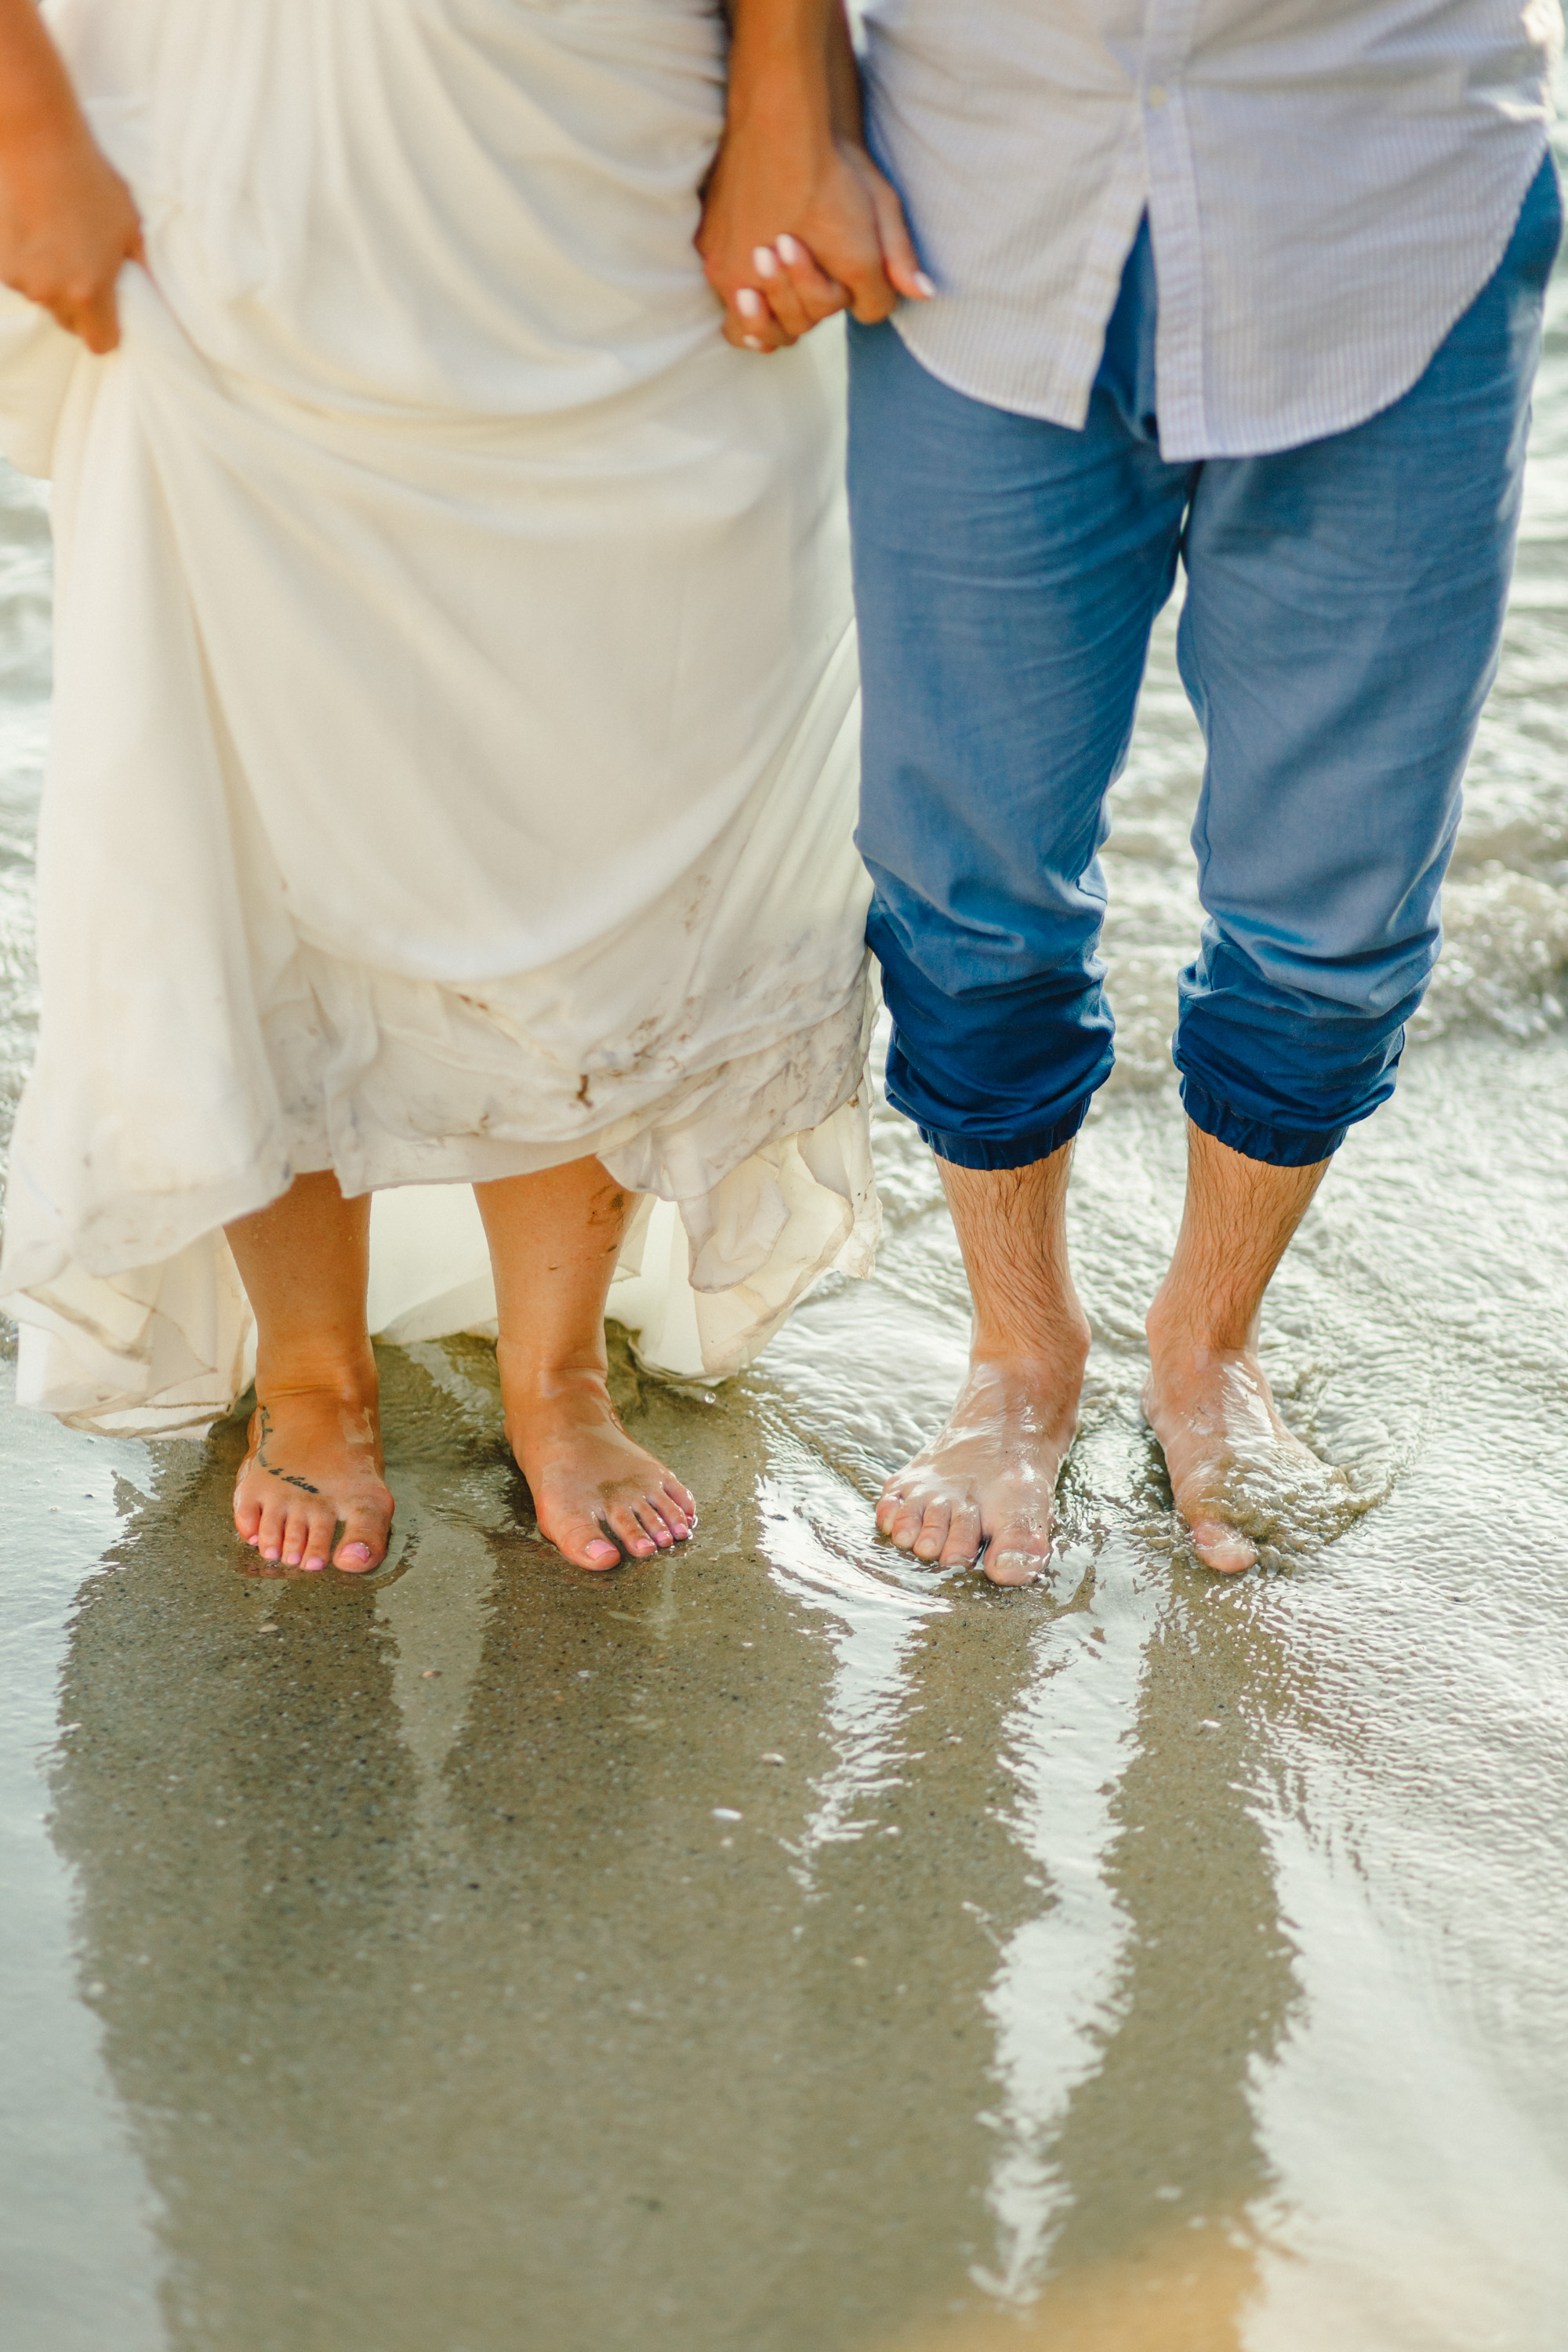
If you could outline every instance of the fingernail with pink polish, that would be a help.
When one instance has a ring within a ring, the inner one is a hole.
[[[752,258],[754,267],[759,276],[766,279],[775,277],[778,273],[779,262],[771,247],[760,245],[753,252]]]
[[[804,249],[793,236],[786,235],[776,239],[776,253],[786,266],[794,266],[804,258]]]
[[[762,296],[752,289],[745,288],[737,291],[735,298],[735,307],[742,317],[755,320],[764,317],[766,305]]]
[[[934,297],[937,290],[932,280],[923,271],[916,273],[914,283],[917,293],[923,299],[931,299]]]
[[[744,336],[742,340],[743,347],[749,351],[761,352],[764,349],[763,341],[759,338],[752,336]]]

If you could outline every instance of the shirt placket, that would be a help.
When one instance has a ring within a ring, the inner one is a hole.
[[[1161,445],[1166,457],[1184,457],[1204,454],[1207,430],[1205,372],[1205,268],[1195,174],[1194,171],[1185,81],[1202,0],[1149,0],[1138,94],[1142,116],[1158,299],[1156,373]]]

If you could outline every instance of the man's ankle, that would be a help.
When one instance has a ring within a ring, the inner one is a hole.
[[[1169,1296],[1162,1289],[1152,1301],[1146,1316],[1145,1331],[1152,1358],[1178,1355],[1191,1359],[1195,1368],[1244,1354],[1257,1345],[1257,1314],[1244,1318],[1239,1309],[1216,1307],[1215,1302]]]
[[[1086,1318],[1052,1331],[1045,1347],[1036,1338],[1025,1342],[1005,1335],[978,1333],[971,1350],[971,1372],[976,1377],[988,1373],[1022,1381],[1031,1386],[1058,1385],[1064,1374],[1081,1374],[1087,1364],[1091,1337]]]

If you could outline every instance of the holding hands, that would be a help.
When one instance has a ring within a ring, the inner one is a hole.
[[[763,353],[789,346],[834,312],[847,310],[865,324],[889,317],[899,299],[929,299],[936,289],[921,269],[898,194],[870,158],[863,142],[858,73],[839,0],[731,0],[732,40],[726,131],[706,187],[697,243],[710,283],[725,305],[724,336],[734,345]]]

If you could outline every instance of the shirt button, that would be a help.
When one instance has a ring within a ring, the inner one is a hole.
[[[1164,86],[1160,84],[1152,84],[1145,91],[1145,102],[1150,109],[1156,110],[1163,108],[1167,101],[1168,93]]]

